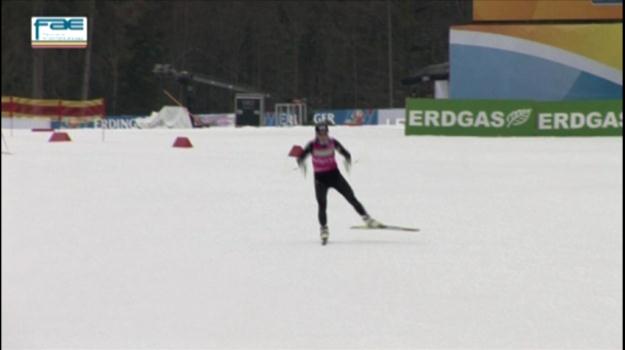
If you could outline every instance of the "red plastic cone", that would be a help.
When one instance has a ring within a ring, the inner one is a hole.
[[[56,142],[71,141],[70,137],[69,136],[66,132],[54,132],[51,136],[49,140],[49,142]]]
[[[184,148],[189,148],[193,147],[193,146],[190,141],[187,137],[177,137],[173,145],[173,147]]]

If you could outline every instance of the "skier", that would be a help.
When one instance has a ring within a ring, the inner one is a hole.
[[[316,137],[306,145],[303,152],[297,159],[298,165],[305,170],[305,159],[311,153],[314,172],[315,192],[318,205],[318,219],[320,226],[322,244],[326,244],[329,236],[326,211],[327,205],[327,195],[329,188],[334,188],[353,206],[356,211],[362,218],[367,226],[373,228],[382,226],[383,225],[370,217],[361,203],[357,200],[351,187],[339,171],[335,158],[335,150],[339,152],[345,159],[345,165],[348,170],[351,165],[351,155],[340,142],[328,135],[329,128],[327,123],[315,124],[315,131]]]

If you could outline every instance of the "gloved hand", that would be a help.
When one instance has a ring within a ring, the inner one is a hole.
[[[344,164],[346,171],[346,172],[350,173],[351,169],[351,158],[345,158],[344,160]]]
[[[302,172],[304,176],[306,176],[307,170],[306,164],[304,159],[298,158],[297,157],[297,162],[298,166]]]

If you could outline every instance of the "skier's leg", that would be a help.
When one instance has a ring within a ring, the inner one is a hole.
[[[368,216],[368,215],[362,204],[357,199],[349,183],[345,180],[343,176],[339,174],[334,187],[354,208],[358,213],[362,217]]]
[[[316,198],[318,205],[318,219],[321,227],[327,227],[327,217],[326,213],[327,205],[327,200],[328,186],[324,183],[318,180],[315,180],[315,190]]]
[[[328,186],[323,182],[317,179],[315,181],[315,189],[316,197],[318,204],[318,218],[320,225],[320,233],[322,244],[323,246],[327,243],[329,235],[329,231],[327,225],[327,217],[326,213],[327,205],[327,200]]]
[[[381,223],[370,217],[362,205],[357,199],[349,183],[345,180],[343,176],[339,174],[334,187],[336,188],[338,192],[342,194],[355,209],[361,217],[368,227],[379,227],[383,226]]]

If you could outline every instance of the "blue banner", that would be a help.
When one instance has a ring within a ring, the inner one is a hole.
[[[263,126],[269,126],[273,127],[282,126],[294,126],[300,124],[297,119],[297,116],[294,114],[281,113],[278,115],[274,112],[266,112],[264,115],[264,121]]]
[[[121,115],[117,116],[108,116],[104,118],[85,121],[83,122],[78,122],[75,120],[64,120],[60,121],[56,120],[51,122],[51,128],[57,129],[72,128],[97,128],[118,129],[131,129],[137,127],[134,119],[141,118],[141,116],[125,115]]]
[[[342,109],[340,110],[318,110],[314,111],[313,118],[314,123],[326,121],[334,125],[378,125],[378,109]]]

